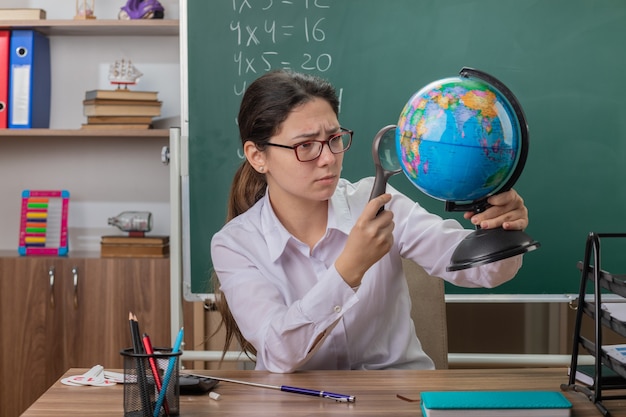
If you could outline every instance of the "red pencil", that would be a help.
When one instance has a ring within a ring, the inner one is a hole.
[[[154,378],[157,388],[160,391],[162,388],[162,382],[156,360],[153,356],[151,356],[148,358]],[[145,332],[142,339],[146,355],[154,355],[154,351],[149,337]],[[164,408],[167,416],[169,416],[169,408],[167,402],[167,398],[164,401]]]

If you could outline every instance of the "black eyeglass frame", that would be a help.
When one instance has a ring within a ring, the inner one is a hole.
[[[303,142],[293,146],[278,144],[267,142],[265,145],[289,149],[293,150],[298,161],[303,162],[308,162],[313,161],[320,157],[323,150],[323,146],[324,144],[328,145],[330,151],[334,154],[339,154],[343,153],[348,150],[351,146],[354,131],[340,127],[340,132],[330,136],[325,140],[312,140]],[[323,143],[318,154],[316,157],[302,161],[298,155],[297,148],[301,146],[312,142],[316,142]],[[330,141],[344,134],[349,133],[349,141],[347,145],[339,152],[335,152],[330,146]]]

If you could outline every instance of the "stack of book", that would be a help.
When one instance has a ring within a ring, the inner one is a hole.
[[[93,90],[87,91],[83,102],[84,114],[87,118],[87,123],[81,126],[85,129],[149,129],[154,117],[160,116],[162,102],[157,99],[158,92],[146,91],[139,91],[123,89],[115,90]]]
[[[101,236],[101,257],[142,257],[163,258],[169,256],[169,236],[148,236],[140,237],[117,235]]]
[[[0,20],[42,20],[46,19],[46,11],[42,9],[32,8],[0,8]]]

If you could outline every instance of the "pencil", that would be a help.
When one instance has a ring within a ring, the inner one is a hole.
[[[142,357],[136,355],[136,367],[137,377],[144,416],[149,417],[152,413],[151,403],[147,386],[145,367]],[[137,355],[141,355],[144,353],[140,336],[138,322],[136,316],[131,312],[129,312],[129,318],[133,348],[133,352]]]
[[[156,360],[154,356],[154,351],[148,334],[144,333],[142,339],[144,348],[147,355],[151,355],[148,358],[157,389],[159,392],[162,388],[162,383],[159,371]],[[169,406],[166,397],[163,404],[165,411],[166,415],[169,416]]]
[[[160,391],[154,412],[153,417],[158,417],[160,413],[160,408],[164,401],[166,396],[167,392],[168,385],[174,371],[175,366],[177,362],[177,356],[173,355],[169,360],[167,369],[162,383],[162,387]],[[180,350],[181,344],[183,339],[184,329],[181,327],[172,349],[172,354],[177,354]]]

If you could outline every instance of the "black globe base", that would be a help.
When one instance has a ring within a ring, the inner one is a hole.
[[[447,271],[455,271],[483,265],[525,253],[536,249],[540,247],[540,243],[534,240],[522,230],[506,230],[502,228],[496,229],[479,229],[473,232],[460,242],[453,254],[451,258],[451,264],[447,267]]]

